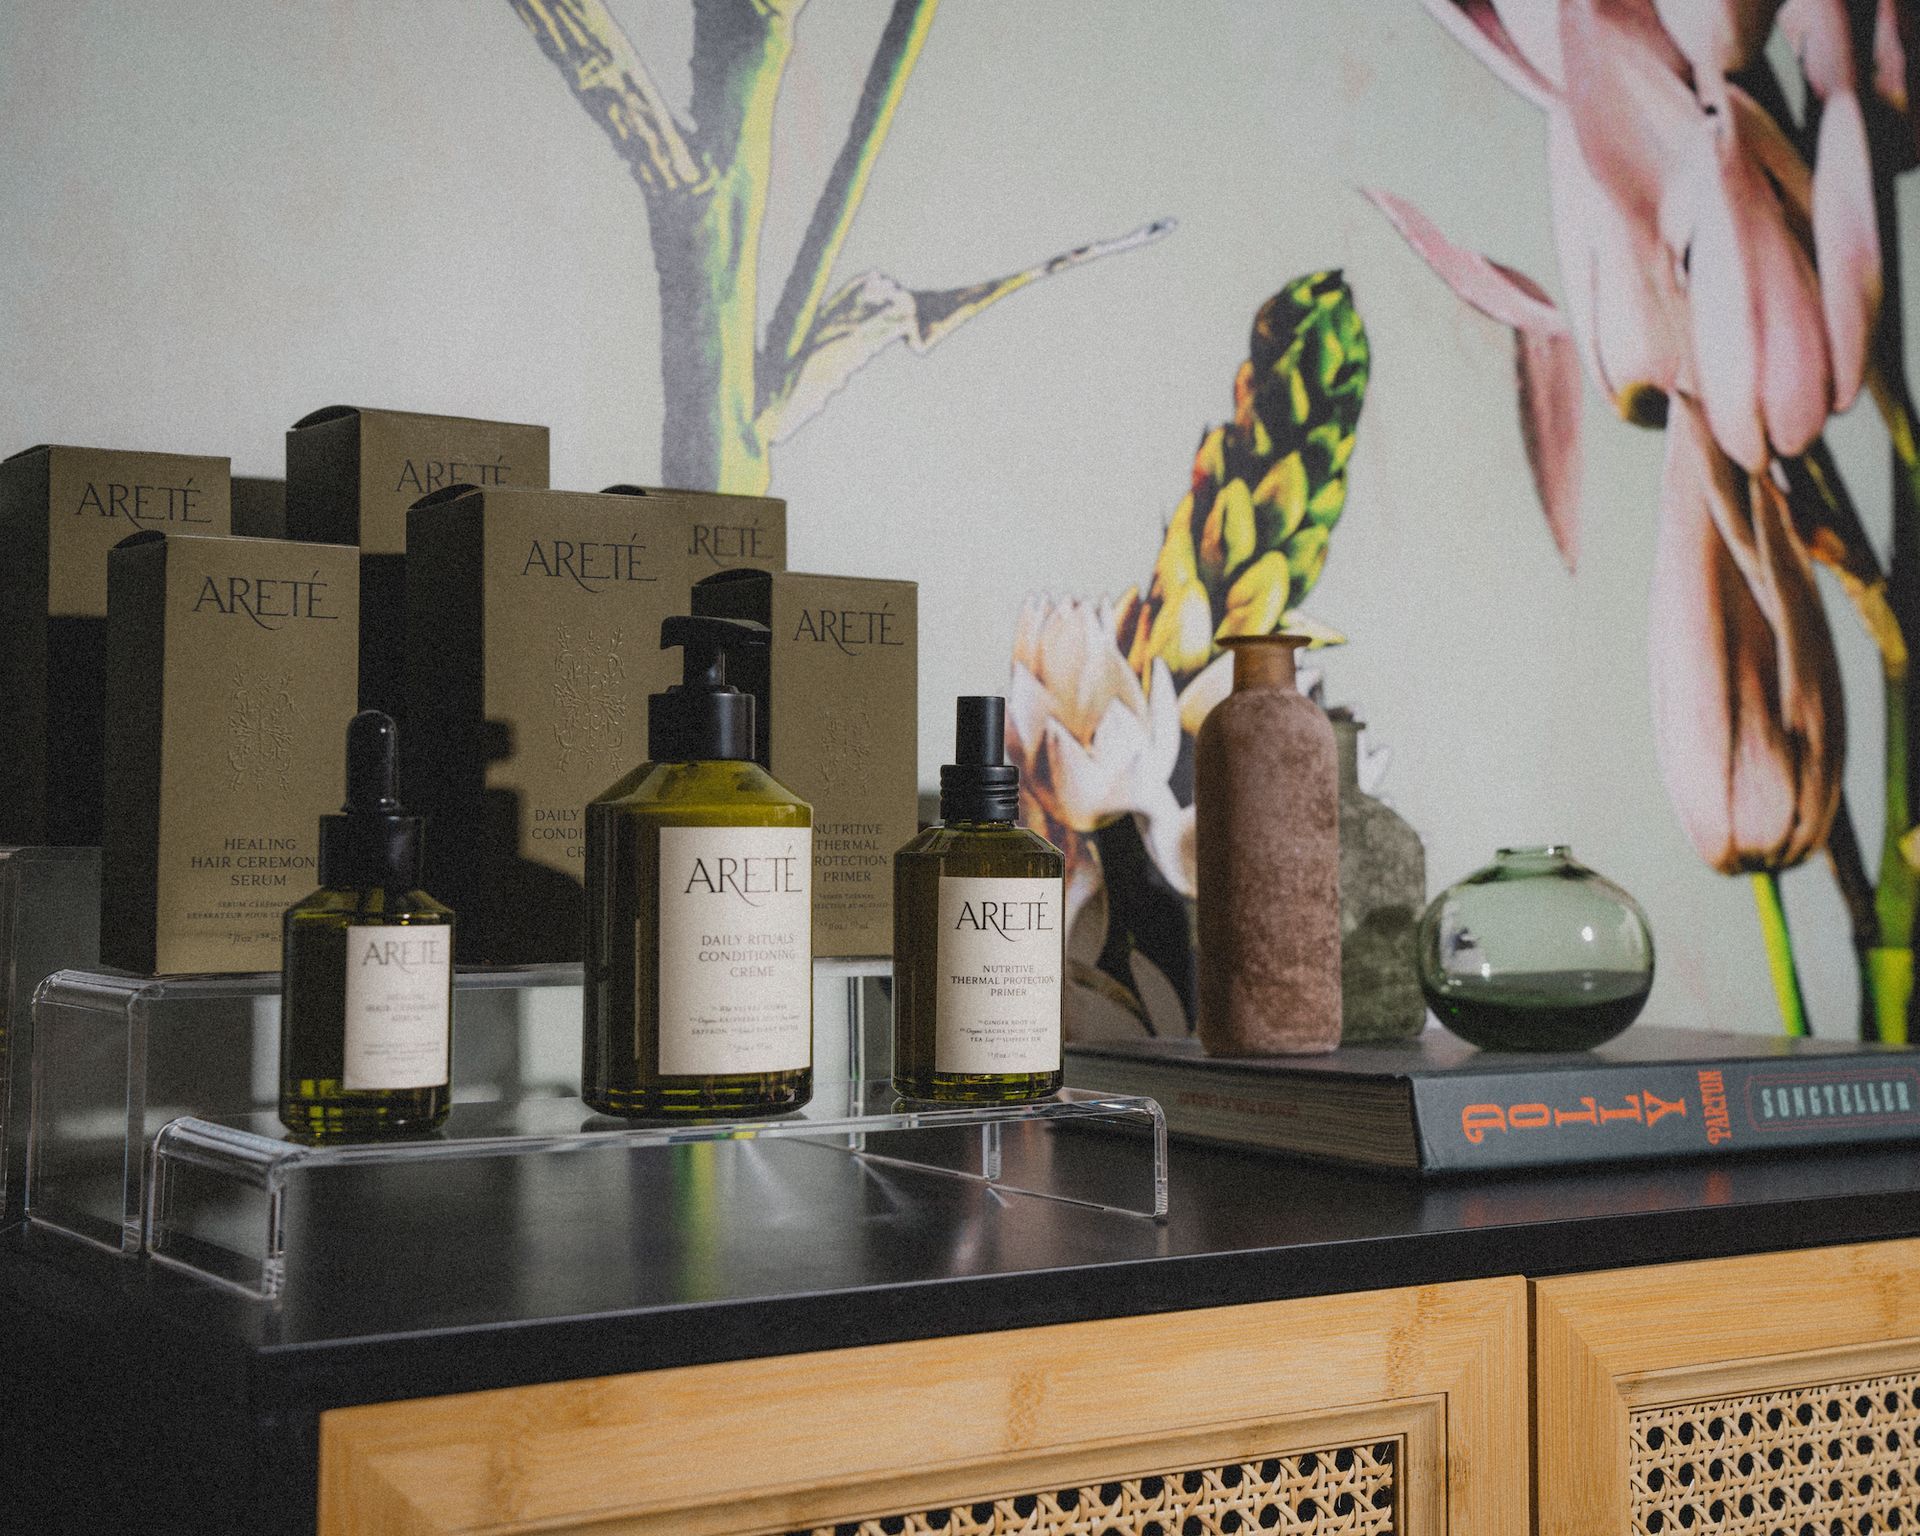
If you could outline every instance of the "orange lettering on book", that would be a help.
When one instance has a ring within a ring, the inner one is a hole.
[[[1732,1139],[1732,1131],[1723,1077],[1720,1071],[1703,1069],[1698,1074],[1703,1114],[1706,1126],[1706,1133],[1710,1144],[1718,1144]]]
[[[1603,1131],[1623,1121],[1650,1128],[1669,1115],[1687,1116],[1687,1103],[1684,1098],[1670,1101],[1644,1089],[1638,1093],[1626,1094],[1618,1106],[1604,1106],[1592,1095],[1583,1095],[1573,1102],[1579,1107],[1556,1108],[1539,1102],[1506,1105],[1482,1103],[1466,1105],[1461,1112],[1461,1134],[1471,1145],[1481,1145],[1489,1133],[1557,1129],[1577,1124]],[[1708,1076],[1717,1080],[1720,1074],[1702,1074],[1703,1100],[1706,1104],[1709,1141],[1730,1140],[1732,1130],[1726,1120],[1724,1089],[1719,1089],[1719,1119],[1716,1124],[1711,1099],[1705,1098]]]

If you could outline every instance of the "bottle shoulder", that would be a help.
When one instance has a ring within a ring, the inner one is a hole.
[[[1059,878],[1064,872],[1064,856],[1049,841],[1022,825],[1005,823],[941,824],[925,829],[900,849],[897,857],[904,866],[928,866],[949,877]]]
[[[682,813],[710,822],[738,813],[745,824],[811,826],[811,806],[758,765],[750,761],[729,759],[683,763],[643,763],[591,803],[615,811],[669,819]]]
[[[308,894],[286,912],[289,921],[326,922],[363,925],[448,924],[455,919],[454,911],[422,890],[394,891],[377,888],[322,887]]]

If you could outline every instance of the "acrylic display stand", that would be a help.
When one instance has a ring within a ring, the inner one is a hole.
[[[41,982],[59,969],[97,965],[100,897],[100,853],[90,847],[0,847],[0,1226],[9,1225],[22,1215],[28,1105],[31,1083],[32,999]]]
[[[166,1123],[182,1116],[240,1120],[276,1106],[279,1022],[279,973],[153,978],[110,972],[63,971],[45,980],[34,1004],[33,1094],[27,1136],[26,1214],[31,1220],[132,1254],[142,1249],[152,1140]],[[579,969],[578,965],[459,973],[455,993],[454,1097],[458,1103],[570,1094],[577,1089],[579,1066]]]
[[[433,1165],[503,1157],[643,1156],[691,1144],[792,1145],[800,1156],[847,1155],[983,1182],[997,1190],[1156,1217],[1167,1211],[1165,1121],[1151,1100],[1070,1090],[1039,1104],[1000,1107],[932,1106],[899,1101],[886,1081],[890,979],[885,961],[820,961],[816,967],[816,1096],[803,1112],[771,1119],[661,1125],[598,1117],[577,1098],[580,1005],[578,967],[461,973],[456,982],[454,1108],[444,1129],[432,1137],[314,1147],[290,1141],[273,1113],[278,1031],[277,975],[157,980],[68,972],[48,980],[39,999],[27,1212],[29,1220],[258,1297],[273,1299],[289,1281],[288,1220],[316,1179],[378,1164]],[[1002,1160],[1003,1137],[1045,1138],[1113,1131],[1111,1154],[1095,1160],[1022,1156],[1017,1177]]]
[[[1119,1145],[1132,1150],[1139,1169],[1121,1208],[1146,1217],[1165,1214],[1164,1124],[1151,1100],[1067,1090],[1042,1103],[1003,1107],[931,1106],[900,1101],[886,1082],[833,1085],[797,1114],[772,1119],[675,1125],[629,1123],[598,1117],[575,1100],[551,1099],[456,1106],[444,1130],[433,1138],[315,1147],[292,1143],[269,1113],[221,1123],[188,1116],[168,1122],[155,1139],[145,1241],[152,1259],[263,1298],[277,1296],[286,1280],[285,1235],[290,1203],[300,1198],[304,1180],[349,1167],[484,1157],[597,1154],[703,1143],[792,1141],[985,1182],[1004,1192],[1104,1205],[1115,1198],[1111,1169],[1102,1169],[1100,1192],[1076,1193],[1051,1166],[1045,1184],[1019,1184],[1004,1177],[1000,1138],[1007,1127],[1132,1129],[1140,1134]]]

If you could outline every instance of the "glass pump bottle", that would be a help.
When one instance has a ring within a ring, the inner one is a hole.
[[[662,623],[661,647],[684,649],[683,682],[649,699],[649,758],[587,807],[587,950],[584,993],[583,1098],[603,1114],[649,1118],[756,1116],[796,1110],[812,1092],[812,809],[753,761],[755,699],[727,684],[727,655],[769,643],[766,626],[738,619],[675,617]]]
[[[284,915],[279,1119],[298,1138],[316,1141],[429,1131],[443,1124],[449,1112],[454,914],[419,889],[423,818],[406,815],[396,796],[397,730],[391,718],[375,710],[355,715],[347,728],[347,796],[341,813],[321,817],[317,888]]]
[[[1004,699],[971,695],[957,699],[955,761],[941,769],[941,823],[922,832],[895,854],[894,1087],[907,1098],[968,1103],[1011,1103],[1047,1097],[1062,1085],[1063,855],[1051,843],[1018,823],[1019,768],[1004,762]]]

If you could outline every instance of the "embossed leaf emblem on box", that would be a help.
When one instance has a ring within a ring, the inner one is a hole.
[[[555,628],[551,668],[555,710],[553,731],[561,767],[603,760],[624,765],[630,703],[623,650],[624,630],[561,624]]]
[[[256,673],[238,666],[230,674],[227,721],[227,789],[268,788],[287,790],[294,759],[294,701],[291,678],[282,672]]]
[[[822,774],[826,783],[835,786],[869,776],[873,770],[877,738],[874,724],[866,705],[856,702],[827,704],[821,712],[824,748]]]

